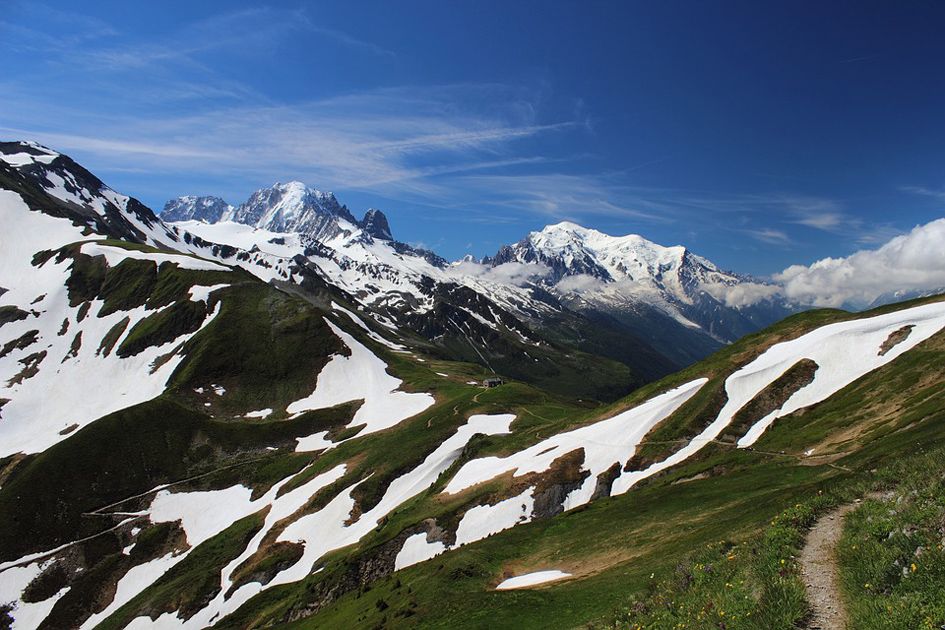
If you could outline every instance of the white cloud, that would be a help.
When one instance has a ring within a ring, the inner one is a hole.
[[[771,244],[778,245],[787,245],[791,243],[790,237],[783,231],[771,228],[762,228],[760,229],[747,229],[743,231],[757,240]]]
[[[541,173],[537,174],[510,174],[466,175],[456,179],[455,184],[463,191],[477,191],[477,204],[547,216],[559,220],[577,220],[589,216],[603,216],[659,222],[668,220],[667,215],[672,213],[672,205],[659,200],[649,198],[646,193],[625,184],[622,173],[608,173],[593,175],[577,175],[562,173]]]
[[[775,285],[746,282],[734,286],[730,286],[722,283],[704,284],[701,287],[706,293],[730,307],[737,308],[750,306],[779,295],[782,291],[781,287]]]
[[[46,120],[70,120],[73,131],[65,132],[37,126],[6,126],[0,129],[5,135],[33,139],[67,152],[78,152],[97,169],[121,168],[131,160],[138,166],[165,173],[196,172],[256,178],[258,186],[276,179],[295,178],[317,185],[435,198],[445,193],[434,180],[439,176],[537,162],[532,156],[505,156],[519,140],[566,129],[571,123],[536,124],[519,118],[514,102],[520,95],[514,87],[466,85],[374,90],[290,106],[244,106],[215,109],[181,117],[154,116],[145,120],[119,118],[109,121],[59,116],[47,106]],[[511,104],[508,110],[483,113],[476,104],[493,99]],[[4,111],[32,112],[28,98],[18,104],[7,101]]]
[[[603,280],[587,274],[580,274],[563,277],[556,285],[556,289],[563,293],[579,293],[597,292],[603,289],[606,284]]]
[[[458,277],[464,277],[473,276],[487,281],[518,286],[546,277],[551,273],[551,269],[543,264],[535,263],[508,262],[494,267],[464,260],[449,267],[448,272]]]
[[[919,186],[905,186],[900,189],[905,192],[916,194],[921,196],[930,197],[939,201],[945,202],[945,190],[928,188]]]
[[[945,287],[945,219],[939,219],[927,224],[915,227],[910,233],[895,237],[878,249],[859,251],[846,258],[825,258],[808,266],[794,265],[775,275],[774,279],[783,285],[785,294],[789,299],[824,307],[837,307],[846,304],[866,306],[882,296],[899,292],[915,292],[934,291]]]

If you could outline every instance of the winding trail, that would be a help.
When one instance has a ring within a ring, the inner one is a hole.
[[[842,534],[844,518],[865,500],[887,501],[895,496],[895,490],[872,491],[862,498],[839,507],[821,517],[810,531],[800,557],[801,572],[807,591],[807,598],[812,610],[812,616],[807,625],[808,630],[845,630],[848,619],[839,586],[839,575],[835,550]]]
[[[810,531],[800,556],[801,573],[807,592],[807,598],[812,610],[812,616],[807,626],[810,630],[842,630],[846,627],[847,616],[839,588],[839,578],[835,550],[841,536],[844,517],[856,508],[856,503],[850,503],[842,506],[822,516]]]

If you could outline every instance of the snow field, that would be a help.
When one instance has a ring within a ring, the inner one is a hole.
[[[403,351],[407,350],[406,346],[389,341],[372,330],[367,326],[361,318],[349,310],[344,308],[333,302],[331,304],[332,309],[345,314],[356,324],[366,332],[371,339],[387,347],[392,350],[399,351]]]
[[[31,630],[38,627],[51,611],[57,601],[68,592],[69,587],[64,588],[46,600],[30,603],[22,601],[22,593],[26,588],[43,570],[49,562],[37,562],[24,566],[17,566],[5,569],[0,574],[0,604],[12,603],[15,607],[10,613],[13,618],[11,630]]]
[[[427,542],[427,533],[423,532],[412,535],[405,540],[403,546],[396,556],[395,561],[394,570],[397,571],[432,558],[446,551],[447,547],[440,541]]]
[[[203,271],[231,271],[228,267],[217,263],[181,254],[155,253],[123,248],[95,243],[86,243],[81,246],[82,253],[91,256],[105,256],[108,266],[115,266],[127,258],[151,261],[159,266],[165,262],[170,262],[184,269]]]
[[[757,358],[728,377],[725,384],[728,401],[717,417],[702,433],[681,449],[666,459],[640,471],[625,472],[614,482],[612,494],[624,492],[641,480],[684,461],[720,435],[740,409],[797,362],[805,358],[814,360],[819,366],[813,382],[797,391],[782,407],[755,423],[739,441],[738,446],[743,448],[754,444],[776,418],[824,400],[868,373],[888,363],[945,327],[945,302],[937,302],[882,315],[832,324],[821,327],[796,339],[774,345]],[[906,325],[916,326],[908,337],[883,356],[879,356],[880,346],[891,333]]]
[[[138,617],[130,627],[204,628],[233,611],[262,590],[303,579],[311,573],[317,560],[330,551],[355,543],[375,528],[380,520],[405,501],[424,491],[458,458],[468,441],[477,433],[495,434],[508,433],[514,414],[474,415],[415,469],[392,482],[378,505],[350,525],[345,525],[355,507],[351,493],[360,481],[342,491],[319,511],[299,517],[287,525],[276,540],[304,543],[303,556],[297,563],[279,573],[266,586],[256,583],[243,585],[226,599],[226,593],[232,585],[231,577],[236,568],[257,551],[262,541],[275,525],[292,517],[320,490],[341,478],[345,472],[345,465],[340,465],[319,475],[300,487],[277,497],[279,490],[295,476],[282,480],[256,501],[249,500],[250,490],[238,485],[223,490],[185,493],[167,493],[163,491],[156,495],[148,511],[155,522],[180,520],[191,545],[209,539],[237,520],[270,506],[264,525],[241,554],[224,568],[221,574],[221,591],[207,606],[186,622],[174,613],[166,613],[153,622],[145,617]],[[148,584],[135,583],[142,591],[160,576],[156,574]],[[420,549],[407,552],[406,559],[420,554]],[[175,558],[182,560],[187,552]],[[415,540],[411,546],[420,547]]]
[[[0,345],[37,330],[35,342],[0,359],[0,397],[11,400],[3,406],[0,432],[0,458],[15,453],[38,453],[67,437],[72,432],[107,414],[151,399],[163,392],[168,378],[183,358],[178,354],[154,370],[154,362],[198,332],[187,334],[159,347],[150,347],[133,357],[119,358],[113,351],[107,356],[99,350],[101,341],[112,328],[127,317],[130,321],[113,347],[118,348],[137,322],[161,310],[147,310],[144,306],[99,317],[104,302],[94,301],[87,316],[80,322],[78,315],[80,307],[70,307],[66,285],[72,261],[51,259],[38,268],[31,265],[35,252],[61,247],[83,237],[69,221],[30,211],[19,196],[8,191],[0,191],[0,210],[22,229],[22,237],[4,243],[4,254],[0,259],[0,284],[9,290],[0,297],[0,305],[11,304],[33,314],[23,320],[7,323],[0,332]],[[42,350],[46,352],[36,374],[17,383],[10,382],[24,368],[23,359]],[[126,250],[107,246],[109,264],[118,264]],[[203,326],[209,324],[219,311],[219,306],[204,321]],[[106,248],[94,242],[83,244],[84,248]],[[79,333],[81,344],[77,349],[73,346]]]
[[[330,407],[346,402],[363,399],[363,403],[348,426],[366,425],[360,436],[391,427],[406,419],[422,412],[434,404],[436,400],[429,394],[397,391],[403,381],[387,373],[387,365],[367,348],[330,321],[326,320],[328,325],[350,350],[350,356],[335,355],[322,369],[318,376],[315,391],[307,397],[290,404],[287,408],[289,414]]]
[[[522,575],[507,579],[496,586],[496,590],[510,590],[532,586],[566,578],[572,575],[558,570],[546,570]]]
[[[682,385],[608,419],[550,437],[518,453],[505,457],[488,457],[476,459],[466,463],[447,484],[444,492],[452,494],[511,471],[516,476],[547,471],[556,459],[576,449],[584,449],[584,462],[581,468],[591,473],[584,485],[569,495],[566,501],[566,510],[588,502],[596,484],[597,476],[616,463],[623,463],[633,455],[639,442],[651,428],[671,414],[694,395],[708,380],[702,378]]]

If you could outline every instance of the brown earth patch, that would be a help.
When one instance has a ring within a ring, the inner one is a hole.
[[[884,356],[897,345],[903,342],[908,338],[915,326],[913,325],[906,325],[891,333],[881,345],[877,356]]]
[[[719,438],[720,441],[734,443],[758,421],[780,408],[798,391],[812,382],[819,367],[815,361],[805,358],[797,362],[736,412],[731,422]]]

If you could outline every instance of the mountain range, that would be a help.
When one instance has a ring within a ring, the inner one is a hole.
[[[0,249],[0,576],[0,628],[504,627],[657,627],[794,628],[811,618],[799,561],[806,528],[828,509],[864,497],[839,564],[855,616],[879,602],[898,628],[939,621],[941,508],[941,460],[945,443],[945,299],[935,295],[858,314],[826,308],[795,313],[766,283],[728,272],[683,247],[663,247],[636,235],[613,237],[569,223],[549,226],[483,260],[451,261],[396,240],[383,213],[370,209],[360,221],[333,196],[293,182],[258,191],[237,207],[216,198],[183,197],[169,203],[160,216],[132,197],[118,193],[72,159],[33,142],[0,142],[0,214],[8,235]],[[855,545],[868,545],[877,561],[864,566]]]
[[[418,333],[447,356],[481,362],[492,369],[528,379],[519,366],[529,354],[528,339],[562,343],[621,362],[628,369],[628,388],[610,393],[573,390],[597,398],[627,393],[633,387],[686,365],[792,311],[773,286],[723,270],[683,247],[664,247],[637,235],[613,237],[567,222],[548,226],[480,261],[470,258],[450,263],[436,255],[395,240],[383,212],[371,208],[360,222],[333,196],[292,181],[254,192],[246,202],[234,208],[214,197],[181,197],[167,202],[162,217],[174,220],[179,228],[208,241],[266,253],[284,261],[298,257],[329,282],[348,292],[388,321]],[[206,216],[205,207],[230,207],[218,216]]]

